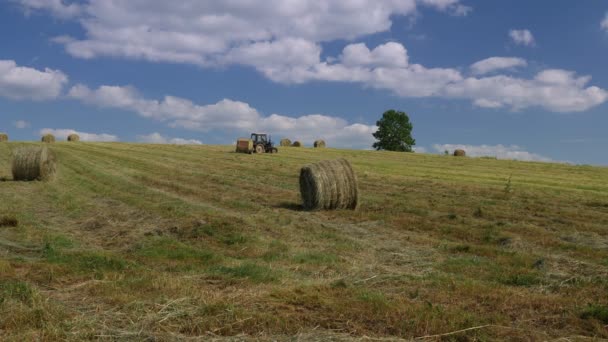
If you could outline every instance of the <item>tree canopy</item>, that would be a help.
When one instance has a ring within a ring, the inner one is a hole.
[[[412,136],[412,132],[413,126],[409,119],[408,115],[404,112],[392,110],[384,111],[382,118],[377,121],[378,130],[373,135],[377,140],[372,146],[377,150],[382,150],[408,152],[412,152],[412,148],[415,144],[415,140]]]

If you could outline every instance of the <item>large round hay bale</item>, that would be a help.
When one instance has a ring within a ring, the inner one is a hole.
[[[47,181],[53,178],[56,172],[56,158],[54,152],[45,146],[40,147],[22,147],[13,151],[12,169],[13,179],[16,181],[29,181],[38,180]]]
[[[0,133],[0,142],[7,142],[8,140],[8,135],[4,133]]]
[[[291,140],[286,138],[280,140],[280,146],[284,147],[289,146],[291,146]]]
[[[357,178],[351,165],[346,159],[338,159],[336,160],[328,160],[302,167],[300,173],[300,190],[304,209],[309,210],[334,209],[356,209],[359,204],[359,194]]]
[[[290,146],[295,147],[301,147],[302,145],[300,141],[294,141],[292,145]]]
[[[45,134],[44,136],[43,134],[41,141],[45,143],[54,143],[56,139],[55,139],[54,135],[50,134]]]
[[[465,150],[461,149],[456,149],[453,154],[453,155],[458,157],[462,157],[466,156],[466,154]]]
[[[317,148],[325,148],[326,146],[326,144],[324,140],[316,140],[314,143],[314,147]]]

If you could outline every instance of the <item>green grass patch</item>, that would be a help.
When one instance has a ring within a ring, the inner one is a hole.
[[[160,259],[185,261],[186,260],[194,260],[208,263],[216,257],[214,253],[210,251],[193,247],[171,238],[153,238],[148,240],[136,247],[136,255],[143,257],[157,260]]]
[[[255,283],[265,283],[277,281],[279,277],[278,273],[267,266],[247,262],[240,265],[231,267],[227,266],[221,266],[213,268],[211,272],[224,277],[250,280]]]
[[[27,305],[31,305],[33,301],[34,291],[28,283],[22,281],[12,280],[0,280],[0,305],[10,300],[16,300],[21,302]]]
[[[608,324],[608,305],[590,304],[583,309],[580,315],[581,319],[596,319],[604,324]]]
[[[267,251],[262,255],[262,259],[266,261],[277,261],[283,259],[285,259],[289,250],[289,246],[277,240],[273,240],[269,245]]]

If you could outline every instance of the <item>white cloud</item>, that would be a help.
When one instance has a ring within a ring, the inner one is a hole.
[[[538,154],[527,152],[523,148],[516,145],[507,146],[499,144],[500,145],[474,145],[452,144],[435,144],[431,147],[437,152],[442,153],[447,150],[450,154],[456,149],[461,149],[465,150],[467,156],[476,157],[495,157],[498,159],[516,160],[527,161],[555,162],[550,158]]]
[[[602,29],[607,32],[608,32],[608,14],[607,12],[603,20],[600,24],[601,29]]]
[[[13,2],[19,3],[28,14],[32,11],[47,10],[51,12],[55,16],[61,18],[68,18],[75,17],[82,13],[82,8],[80,4],[74,3],[68,3],[67,1],[59,0],[9,0]]]
[[[535,44],[535,40],[532,34],[528,29],[524,29],[520,30],[513,29],[509,31],[509,35],[512,40],[515,44],[527,46],[534,46]]]
[[[20,129],[24,129],[30,127],[30,123],[26,121],[22,120],[16,120],[18,121],[14,121],[13,124],[16,128]]]
[[[166,144],[187,145],[187,144],[194,145],[201,145],[203,141],[193,139],[171,138],[164,136],[159,133],[155,132],[148,135],[140,135],[136,137],[139,142],[157,144]]]
[[[539,107],[556,112],[578,112],[587,110],[608,100],[608,91],[594,86],[586,87],[590,80],[589,76],[577,77],[575,73],[563,70],[546,70],[539,73],[532,79],[524,79],[501,75],[479,78],[472,77],[447,85],[444,92],[447,97],[474,99],[474,105],[491,108],[508,107],[514,110],[519,110],[530,107]]]
[[[82,85],[77,85],[70,89],[68,96],[86,103],[109,108],[117,108],[137,113],[141,116],[165,122],[172,127],[206,132],[212,130],[234,131],[247,134],[254,131],[262,131],[305,142],[323,138],[330,146],[362,148],[371,146],[374,140],[371,134],[376,131],[376,126],[357,123],[352,124],[341,118],[318,114],[307,115],[295,118],[278,114],[263,116],[257,110],[246,103],[228,99],[224,99],[214,104],[204,105],[198,105],[186,99],[171,96],[167,96],[162,100],[152,100],[144,98],[133,87],[107,86],[102,86],[94,90]]]
[[[479,61],[471,65],[471,69],[474,75],[481,75],[489,73],[494,71],[506,69],[512,69],[516,67],[523,67],[527,66],[527,61],[521,58],[509,57],[492,57]]]
[[[351,44],[345,47],[340,58],[341,61],[344,65],[352,67],[364,66],[385,67],[408,67],[408,56],[405,47],[401,44],[393,42],[389,42],[378,46],[370,51],[365,44],[361,43],[355,44]]]
[[[337,40],[352,41],[360,37],[390,30],[394,17],[415,15],[418,4],[454,14],[462,4],[462,0],[368,0],[346,1],[339,0],[315,1],[310,0],[218,1],[182,0],[179,6],[160,0],[138,1],[89,0],[81,2],[75,16],[84,29],[84,39],[65,36],[56,37],[54,41],[65,45],[68,52],[77,57],[115,56],[132,59],[193,64],[205,67],[219,67],[239,64],[253,67],[269,79],[279,83],[296,84],[316,81],[356,83],[366,87],[387,90],[399,96],[412,98],[429,97],[468,99],[476,106],[487,108],[508,108],[514,110],[536,107],[558,112],[584,111],[607,101],[608,94],[604,89],[587,85],[590,77],[579,77],[570,71],[564,83],[546,82],[546,76],[541,73],[534,79],[519,78],[500,74],[482,78],[487,73],[525,65],[525,60],[517,58],[494,57],[471,65],[474,77],[464,77],[457,67],[428,67],[413,62],[405,46],[397,42],[391,42],[372,47],[356,42],[348,43],[338,56],[323,57],[322,43]],[[249,105],[227,100],[210,106],[198,106],[187,100],[169,96],[161,100],[145,100],[128,88],[116,87],[102,87],[94,91],[82,86],[76,86],[69,92],[72,97],[82,96],[85,101],[100,102],[113,107],[128,107],[147,117],[161,117],[177,126],[194,124],[198,129],[222,128],[229,123],[212,120],[230,107],[235,107],[242,127],[253,126]],[[513,30],[509,33],[516,42],[532,46],[535,40],[529,30]],[[167,111],[176,107],[181,111],[198,112],[196,121]],[[32,0],[19,0],[28,8],[39,2]],[[54,1],[66,8],[68,2]],[[117,102],[108,104],[105,97]]]
[[[427,97],[458,98],[471,100],[475,106],[487,108],[497,108],[506,107],[513,110],[519,110],[531,107],[537,107],[556,112],[577,112],[587,110],[608,100],[608,91],[594,86],[587,86],[591,79],[589,76],[578,76],[573,72],[556,69],[543,70],[531,79],[521,78],[504,75],[497,75],[486,77],[465,77],[455,68],[427,68],[418,64],[410,64],[407,50],[401,44],[392,42],[370,49],[363,44],[351,44],[346,46],[340,56],[331,62],[327,61],[308,66],[289,67],[285,68],[277,65],[260,66],[266,76],[278,82],[293,83],[302,83],[310,81],[326,81],[358,83],[375,88],[389,90],[402,97]],[[503,58],[495,57],[475,63],[472,67],[473,72],[482,73],[525,65],[525,60],[517,58]]]
[[[60,71],[47,68],[43,71],[27,67],[18,66],[14,60],[0,60],[0,96],[6,97],[12,99],[22,100],[26,99],[33,100],[42,100],[55,98],[59,96],[64,86],[68,81],[68,77]]]
[[[65,140],[71,134],[75,134],[79,135],[81,141],[90,142],[114,142],[119,140],[117,136],[103,133],[101,134],[90,133],[77,131],[72,129],[57,129],[45,128],[39,131],[41,135],[48,134],[54,135],[57,139],[61,140]]]
[[[466,6],[461,4],[459,0],[418,0],[421,4],[437,8],[439,10],[443,11],[447,11],[451,14],[457,16],[466,16],[472,11],[472,7]]]

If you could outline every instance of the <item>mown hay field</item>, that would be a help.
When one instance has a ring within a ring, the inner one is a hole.
[[[228,336],[238,340],[349,340],[353,339],[542,340],[592,337],[608,339],[608,172],[606,168],[399,153],[282,147],[278,154],[249,155],[234,153],[234,146],[186,146],[97,143],[75,144],[60,142],[50,147],[57,154],[58,170],[53,182],[12,182],[10,151],[27,143],[0,143],[0,335],[2,340],[187,340],[220,340]],[[298,179],[301,165],[339,157],[349,159],[357,175],[361,197],[358,210],[302,212]]]

